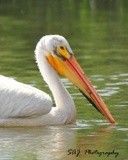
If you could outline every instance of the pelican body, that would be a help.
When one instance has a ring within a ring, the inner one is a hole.
[[[47,35],[42,37],[37,44],[35,51],[35,55],[37,64],[40,72],[44,80],[48,85],[53,95],[56,106],[54,108],[52,100],[50,96],[44,92],[31,86],[18,82],[16,80],[1,75],[0,78],[0,126],[33,126],[54,125],[58,125],[67,124],[75,122],[76,118],[76,108],[74,102],[72,98],[62,83],[59,78],[58,73],[66,77],[78,88],[94,107],[106,117],[110,123],[115,123],[115,121],[102,99],[98,94],[78,63],[74,56],[73,52],[69,44],[65,38],[59,35]]]

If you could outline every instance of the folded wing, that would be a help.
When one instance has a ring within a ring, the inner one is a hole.
[[[18,82],[11,78],[3,77],[5,76],[0,76],[0,119],[16,118],[29,117],[34,117],[44,115],[50,112],[50,111],[52,107],[52,101],[48,94],[31,86]]]

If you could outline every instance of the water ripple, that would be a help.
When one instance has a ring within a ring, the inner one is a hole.
[[[124,85],[128,85],[128,82],[124,82],[126,81],[122,82],[118,82],[110,83],[106,83],[107,86],[113,86]]]
[[[104,89],[98,89],[98,93],[99,92],[101,96],[105,96],[106,97],[114,95],[112,94],[117,94],[119,92],[120,88],[118,87],[107,87]]]

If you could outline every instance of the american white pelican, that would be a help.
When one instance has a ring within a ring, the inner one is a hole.
[[[75,58],[71,48],[69,44],[65,38],[59,35],[47,35],[42,37],[38,43],[35,50],[35,55],[38,66],[42,76],[48,85],[53,95],[56,104],[56,108],[52,106],[52,101],[48,94],[47,94],[42,91],[28,85],[18,82],[13,79],[2,76],[0,76],[0,126],[31,126],[54,125],[58,125],[72,123],[75,121],[76,113],[76,109],[73,101],[71,97],[60,80],[58,76],[57,72],[61,74],[71,80],[75,86],[79,88],[79,89],[92,105],[108,119],[110,123],[115,123],[115,121],[104,102],[101,98],[97,93],[89,80],[79,65]]]

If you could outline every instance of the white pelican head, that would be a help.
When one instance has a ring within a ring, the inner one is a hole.
[[[69,44],[65,38],[59,35],[48,35],[41,38],[41,39],[37,45],[36,50],[36,52],[44,54],[43,56],[46,58],[48,63],[53,67],[55,71],[64,76],[68,78],[83,94],[92,105],[109,120],[110,123],[115,123],[115,121],[102,99],[98,94],[88,78],[87,77],[75,58],[72,50]]]

